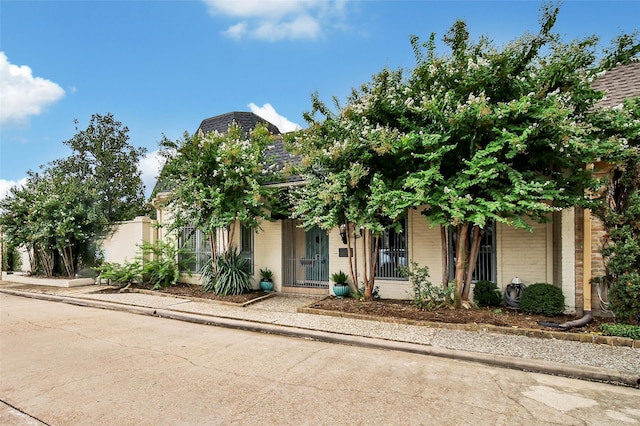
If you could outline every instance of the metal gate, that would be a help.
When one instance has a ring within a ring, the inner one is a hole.
[[[286,287],[329,288],[329,263],[328,234],[316,226],[308,231],[298,227],[298,222],[293,220],[283,220],[283,285]]]

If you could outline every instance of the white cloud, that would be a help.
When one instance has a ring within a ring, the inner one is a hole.
[[[0,180],[0,199],[4,199],[9,193],[11,188],[15,186],[17,186],[21,187],[27,182],[27,178],[26,177],[16,181],[1,179]]]
[[[267,103],[260,107],[253,103],[250,103],[248,106],[252,112],[273,124],[279,128],[280,132],[285,133],[301,129],[301,126],[289,120],[285,117],[278,114],[271,104]]]
[[[147,196],[150,195],[155,185],[157,179],[164,163],[164,159],[160,154],[158,150],[149,152],[140,160],[138,166],[141,172],[141,178],[145,186],[145,192]]]
[[[27,122],[28,117],[41,114],[43,108],[57,101],[66,93],[58,84],[40,77],[33,77],[31,68],[25,65],[19,66],[11,64],[4,52],[0,52],[0,91],[2,95],[0,114],[0,124],[14,123],[23,124]]]
[[[227,36],[236,39],[250,38],[264,40],[272,42],[287,39],[304,39],[315,40],[323,35],[323,27],[339,25],[338,21],[342,18],[346,0],[204,0],[209,7],[210,13],[215,16],[222,15],[240,21],[228,27],[223,33]]]

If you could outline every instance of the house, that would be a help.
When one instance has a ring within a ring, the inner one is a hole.
[[[269,268],[274,272],[275,290],[289,293],[330,294],[332,284],[329,279],[331,274],[340,270],[349,271],[348,250],[337,228],[327,232],[318,228],[303,230],[296,219],[279,218],[273,222],[264,221],[258,234],[243,227],[235,242],[244,256],[249,259],[256,288],[260,269]],[[563,236],[573,232],[574,213],[561,212],[553,223],[536,225],[533,233],[498,224],[488,229],[483,240],[475,278],[493,280],[503,287],[517,277],[526,283],[543,282],[566,283],[565,293],[572,291],[574,267],[562,254],[574,251],[574,246],[568,244],[558,251],[553,242],[568,240]],[[383,235],[378,253],[376,280],[381,298],[409,299],[413,293],[409,282],[398,273],[398,266],[407,265],[410,260],[430,267],[432,282],[440,282],[443,274],[449,276],[453,271],[442,271],[441,261],[442,253],[439,229],[430,227],[418,210],[412,210],[402,224],[403,232],[390,231]],[[190,265],[193,276],[184,280],[199,281],[197,273],[209,256],[209,247],[205,237],[196,229],[185,227],[178,237],[180,244],[194,252],[196,260]],[[198,130],[224,132],[233,120],[250,129],[264,120],[252,113],[233,112],[203,120]],[[278,139],[270,152],[281,165],[297,160],[284,151],[282,140]],[[170,213],[162,207],[162,201],[169,193],[170,188],[164,188],[157,195],[155,203],[158,207],[157,217],[160,224],[170,220]],[[295,175],[286,182],[273,185],[298,185],[303,183]],[[358,240],[353,243],[354,250],[362,257],[362,248]],[[280,135],[278,128],[269,126],[273,134]],[[159,239],[167,231],[161,229]]]
[[[474,280],[486,279],[495,282],[503,290],[516,278],[527,284],[542,282],[551,283],[563,289],[568,313],[599,312],[598,293],[590,278],[604,274],[603,260],[600,251],[605,235],[601,225],[587,209],[571,208],[554,213],[550,222],[542,224],[532,223],[533,232],[495,223],[487,229],[482,242]],[[275,290],[289,293],[332,294],[332,284],[329,278],[333,272],[349,270],[348,249],[337,228],[327,232],[318,228],[304,230],[296,219],[284,217],[262,223],[260,232],[243,228],[235,242],[244,256],[250,261],[254,285],[258,287],[260,269],[269,268],[274,272]],[[403,232],[389,231],[382,236],[378,256],[376,279],[380,297],[402,299],[412,298],[411,284],[398,273],[398,267],[413,262],[429,267],[432,282],[439,283],[443,277],[453,277],[453,270],[442,270],[442,252],[440,230],[429,226],[419,210],[411,210],[402,224]],[[626,97],[640,95],[640,63],[636,62],[606,73],[594,86],[608,93],[602,107],[617,106]],[[249,112],[233,112],[203,120],[198,130],[224,132],[233,120],[248,129],[265,120]],[[184,228],[178,238],[182,245],[192,250],[197,259],[190,267],[194,274],[190,279],[197,282],[199,269],[208,257],[209,249],[202,234],[192,228]],[[271,154],[280,165],[298,160],[285,152],[281,138],[276,141]],[[272,184],[287,186],[304,184],[299,177],[293,176],[285,182]],[[157,218],[160,223],[166,221],[170,214],[159,206]],[[357,239],[350,245],[362,259],[363,247]],[[168,195],[167,187],[156,196],[156,205],[161,206],[160,201]],[[270,124],[272,134],[280,135],[278,128]],[[452,260],[455,253],[451,252],[447,255]]]

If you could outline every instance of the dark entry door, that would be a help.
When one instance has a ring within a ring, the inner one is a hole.
[[[327,232],[317,227],[314,227],[306,232],[306,258],[307,262],[305,276],[306,280],[314,282],[321,282],[329,280],[328,237]]]

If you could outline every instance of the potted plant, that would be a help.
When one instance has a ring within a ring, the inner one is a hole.
[[[261,289],[266,292],[270,292],[273,291],[273,273],[269,268],[265,268],[260,270],[261,275],[260,286]]]
[[[335,295],[340,298],[344,297],[349,295],[350,289],[348,283],[348,277],[342,270],[332,274],[331,278],[334,283],[333,290]]]

